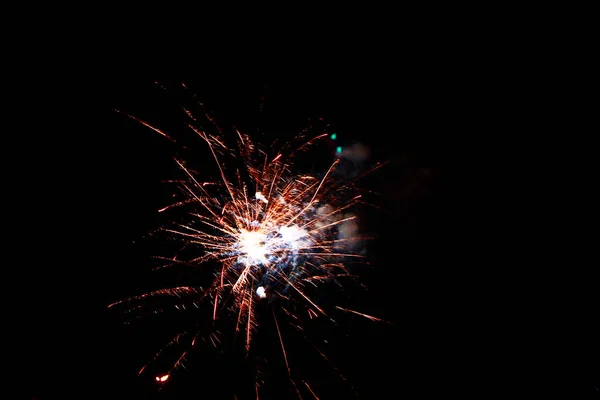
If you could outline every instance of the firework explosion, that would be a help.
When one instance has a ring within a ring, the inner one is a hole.
[[[245,134],[235,129],[235,146],[227,146],[226,138],[202,105],[198,104],[207,119],[219,134],[213,134],[202,128],[190,109],[184,108],[191,131],[200,137],[207,146],[218,169],[218,181],[203,181],[200,174],[187,167],[183,160],[175,160],[186,178],[178,182],[182,199],[158,211],[162,212],[176,208],[184,211],[186,218],[161,230],[183,240],[185,247],[195,249],[198,256],[183,260],[176,257],[169,259],[170,265],[182,263],[194,266],[218,266],[212,273],[214,279],[207,287],[183,286],[157,290],[113,303],[109,308],[124,307],[126,314],[133,318],[141,316],[150,307],[152,313],[165,306],[160,299],[157,307],[153,309],[151,299],[171,298],[176,309],[183,312],[210,303],[210,309],[200,325],[204,328],[223,319],[230,320],[235,335],[243,335],[246,352],[250,351],[253,333],[259,328],[256,307],[262,302],[269,302],[290,379],[300,398],[300,393],[291,375],[276,312],[283,311],[296,329],[302,329],[299,316],[331,318],[330,313],[309,294],[325,283],[356,278],[347,268],[348,263],[362,260],[363,256],[351,251],[362,238],[355,235],[354,216],[348,213],[361,199],[353,186],[334,174],[339,162],[338,158],[320,177],[293,173],[293,160],[328,134],[319,134],[292,150],[278,152],[271,158]],[[181,365],[189,350],[195,346],[199,338],[218,346],[221,332],[214,328],[206,330],[180,332],[169,344],[178,343],[185,335],[189,340],[188,349],[182,352],[167,373],[154,377],[157,383],[166,383],[174,370]],[[338,306],[329,308],[380,321],[374,317]],[[126,115],[173,141],[167,134],[134,116]],[[243,167],[230,169],[235,163],[241,161]],[[306,388],[314,395],[312,388],[305,382]]]

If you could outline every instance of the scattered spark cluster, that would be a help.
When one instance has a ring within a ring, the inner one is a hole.
[[[333,174],[339,162],[339,158],[320,176],[293,173],[293,160],[328,133],[319,134],[290,151],[276,152],[273,156],[252,142],[249,136],[237,130],[233,132],[235,146],[229,146],[220,128],[215,135],[202,128],[191,110],[185,108],[191,131],[205,142],[218,169],[218,181],[204,181],[202,175],[187,167],[183,160],[176,160],[185,178],[179,181],[181,199],[159,211],[163,212],[177,208],[185,210],[186,220],[161,228],[168,234],[181,238],[187,247],[196,249],[196,257],[184,260],[173,257],[170,264],[183,263],[200,267],[213,268],[213,280],[204,289],[194,286],[182,286],[154,291],[115,302],[108,307],[128,307],[125,312],[132,315],[144,308],[144,302],[151,298],[164,297],[175,299],[177,309],[183,311],[202,302],[210,304],[210,311],[203,320],[215,322],[223,318],[231,320],[235,335],[243,334],[246,351],[250,349],[253,334],[260,326],[255,307],[261,302],[269,302],[286,364],[290,373],[284,344],[275,312],[281,311],[290,317],[290,324],[298,324],[298,313],[306,313],[310,318],[322,316],[331,319],[329,313],[307,291],[332,281],[342,285],[341,280],[355,278],[347,268],[349,262],[361,260],[363,256],[352,251],[354,244],[362,239],[351,226],[355,217],[349,210],[361,200],[352,186]],[[165,383],[200,337],[218,346],[219,335],[214,332],[179,333],[172,341],[177,343],[187,334],[190,346],[178,358],[169,371],[155,378],[158,383]],[[173,141],[162,131],[135,117],[128,116]],[[374,317],[338,306],[331,308],[378,320]],[[233,157],[242,161],[243,168],[232,167],[236,163],[227,163]],[[207,121],[217,125],[199,102]]]

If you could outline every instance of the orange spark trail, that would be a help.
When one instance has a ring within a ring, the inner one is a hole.
[[[302,397],[296,384],[292,377],[290,368],[288,363],[287,356],[278,323],[275,313],[273,308],[271,306],[271,308],[276,326],[282,349],[283,354],[289,378],[299,398],[302,399]]]
[[[313,302],[301,291],[297,288],[284,276],[281,277],[293,288],[303,297],[312,305],[317,309],[324,315],[327,315],[324,311]]]
[[[188,176],[196,186],[197,187],[201,189],[206,195],[207,197],[211,197],[210,196],[206,190],[204,189],[204,185],[201,185],[179,160],[175,159],[175,161],[179,166]],[[200,202],[202,201],[191,191],[192,195]]]
[[[287,356],[284,345],[280,330],[278,324],[276,316],[273,308],[271,308],[276,326],[276,327],[279,337],[283,353],[286,366],[289,375],[291,376],[291,372],[289,366],[287,358]]]
[[[175,143],[177,142],[172,138],[159,129],[136,117],[132,116],[117,109],[115,109],[115,111],[124,115],[147,127],[158,133],[164,137]]]
[[[208,145],[220,171],[223,182],[233,200],[237,197],[233,193],[229,182],[226,177],[220,162],[208,137],[208,135],[198,130],[194,127],[190,125],[191,129],[203,138]],[[237,205],[234,201],[234,205],[237,206]],[[238,211],[239,213],[239,208]]]
[[[361,316],[373,321],[389,323],[389,322],[376,317],[365,314],[352,310],[336,306],[336,308],[341,310]]]
[[[310,207],[313,205],[313,202],[319,191],[322,186],[323,183],[328,176],[332,170],[339,162],[337,159],[331,166],[321,181],[311,199],[308,203],[306,207],[298,214],[294,217],[289,220],[286,225],[288,226],[301,215]]]
[[[253,287],[252,287],[249,293],[249,300],[248,311],[247,332],[246,347],[246,351],[249,352],[250,348],[250,337],[251,333],[252,315],[252,305]]]
[[[314,392],[307,382],[304,381],[304,383],[310,392],[315,398],[317,400],[319,400],[319,398]]]

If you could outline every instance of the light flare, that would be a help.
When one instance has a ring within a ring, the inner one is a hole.
[[[252,265],[252,264],[266,263],[266,254],[268,253],[268,249],[266,245],[266,236],[263,232],[257,231],[247,231],[242,228],[239,238],[239,245],[243,254],[240,259],[245,259],[244,263]]]

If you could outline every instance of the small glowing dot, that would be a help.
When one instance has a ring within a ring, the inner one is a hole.
[[[256,294],[261,298],[266,298],[265,288],[262,286],[261,286],[257,288]]]
[[[335,140],[337,136],[337,135],[338,134],[335,133],[331,134],[330,138],[333,140]]]
[[[267,204],[268,204],[268,201],[260,191],[255,193],[255,198],[258,200],[262,201]]]
[[[338,153],[341,153],[342,151],[342,147],[340,146],[339,145],[336,149],[337,154]]]

